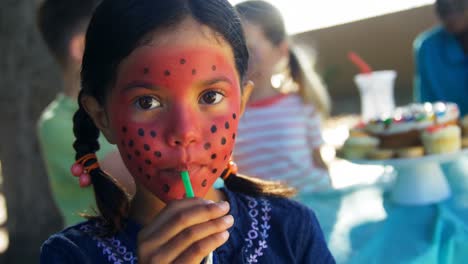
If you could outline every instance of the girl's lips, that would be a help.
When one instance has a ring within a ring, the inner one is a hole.
[[[158,172],[161,176],[166,177],[180,176],[181,172],[184,171],[188,171],[190,175],[194,174],[198,174],[202,169],[206,167],[205,165],[197,164],[186,164],[188,165],[182,164],[184,165],[177,165],[173,167],[170,167],[158,170]]]

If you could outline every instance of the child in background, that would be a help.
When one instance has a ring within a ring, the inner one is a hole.
[[[440,24],[420,34],[415,40],[413,44],[415,61],[415,82],[414,90],[415,100],[419,102],[427,102],[444,101],[457,103],[461,116],[468,114],[468,102],[466,99],[468,96],[468,0],[436,0],[435,5],[436,13],[440,20]]]
[[[255,85],[244,115],[240,121],[235,149],[233,157],[243,173],[265,179],[283,181],[303,192],[316,191],[330,188],[330,180],[327,166],[323,160],[320,151],[323,141],[321,135],[321,117],[325,117],[329,114],[330,106],[329,97],[322,83],[316,73],[311,69],[307,71],[300,59],[297,48],[293,50],[288,42],[282,17],[279,11],[269,3],[262,1],[246,1],[235,6],[241,17],[250,53],[252,58],[248,77]],[[280,77],[279,87],[274,87],[274,78]]]
[[[334,263],[314,213],[306,207],[285,197],[292,194],[292,189],[275,183],[257,180],[236,174],[236,166],[228,161],[234,145],[238,122],[253,85],[245,79],[248,61],[248,53],[239,19],[231,5],[225,0],[175,0],[165,1],[143,0],[104,0],[95,13],[87,31],[82,73],[82,88],[78,98],[80,107],[74,117],[76,162],[73,166],[73,173],[85,177],[90,177],[95,191],[99,215],[50,237],[41,248],[41,263],[169,263],[317,263]],[[109,175],[100,169],[95,153],[99,148],[97,141],[100,130],[111,143],[116,144],[127,167],[135,180],[137,188],[134,198],[130,200]],[[188,199],[181,176],[182,172],[188,172],[196,197]],[[218,177],[225,177],[225,187],[218,190],[211,186]]]
[[[76,101],[80,87],[80,71],[84,45],[85,31],[93,11],[100,1],[96,0],[45,0],[38,10],[38,27],[51,53],[59,64],[63,79],[63,83],[57,82],[57,85],[63,85],[63,89],[42,113],[38,123],[38,137],[43,158],[45,163],[54,200],[63,218],[65,226],[73,225],[84,220],[80,215],[95,206],[92,190],[78,187],[76,178],[70,177],[70,163],[74,161],[74,150],[72,146],[74,139],[72,118],[78,107]],[[121,161],[111,156],[115,156],[116,148],[108,143],[102,136],[99,140],[100,148],[98,156],[106,159],[105,165],[106,170],[116,172],[112,175],[128,182],[123,184],[133,190],[133,183]],[[87,185],[84,181],[81,185]]]

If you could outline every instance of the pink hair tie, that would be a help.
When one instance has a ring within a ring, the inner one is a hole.
[[[220,177],[224,180],[225,180],[232,174],[237,174],[238,170],[237,164],[232,160],[230,160],[228,164],[227,170],[225,174]]]
[[[94,153],[90,153],[83,156],[74,163],[71,167],[71,172],[73,176],[79,177],[79,183],[80,187],[86,187],[90,185],[91,185],[91,179],[89,173],[93,170],[99,168],[99,164],[97,162],[97,158],[95,154]],[[89,160],[94,160],[94,162],[87,166],[85,165]]]

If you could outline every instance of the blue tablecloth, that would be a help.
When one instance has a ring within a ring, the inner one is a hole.
[[[421,263],[428,264],[435,263],[439,264],[448,263],[468,263],[468,176],[460,171],[468,169],[467,162],[445,167],[447,177],[452,189],[452,196],[448,199],[438,203],[419,206],[407,206],[391,202],[388,185],[376,184],[330,191],[323,193],[303,193],[298,195],[297,199],[314,209],[320,222],[329,246],[338,263]],[[343,175],[340,177],[359,177],[359,175]]]

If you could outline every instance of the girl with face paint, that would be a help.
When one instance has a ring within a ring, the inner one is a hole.
[[[108,174],[95,166],[87,171],[94,189],[99,212],[97,216],[54,235],[44,243],[41,253],[42,263],[144,263],[307,263],[313,262],[334,263],[333,259],[325,243],[319,224],[311,210],[286,198],[294,193],[293,189],[283,185],[239,175],[230,160],[236,137],[237,125],[253,85],[244,79],[248,62],[248,54],[239,19],[230,4],[224,0],[173,0],[163,1],[141,0],[104,0],[95,12],[87,32],[82,72],[82,88],[79,98],[80,107],[74,118],[76,160],[80,161],[99,149],[96,139],[101,131],[111,144],[117,145],[123,161],[135,180],[137,189],[134,197],[126,196]],[[188,198],[180,175],[182,171],[188,171],[196,198]],[[215,189],[211,186],[218,177],[225,178],[225,188]]]

